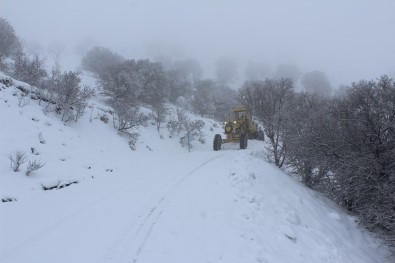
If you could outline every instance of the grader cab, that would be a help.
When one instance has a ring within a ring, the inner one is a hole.
[[[221,149],[221,145],[225,143],[234,142],[240,144],[240,149],[246,149],[247,147],[248,139],[262,139],[263,134],[258,128],[257,124],[253,121],[251,112],[247,110],[247,108],[243,106],[235,107],[229,115],[228,120],[224,124],[224,131],[226,138],[222,140],[222,136],[220,134],[216,134],[214,138],[213,147],[214,151],[217,151]]]

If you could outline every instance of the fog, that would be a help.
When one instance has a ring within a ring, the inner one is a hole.
[[[302,72],[318,70],[325,72],[333,85],[345,84],[362,79],[373,79],[383,74],[395,75],[395,1],[391,0],[261,0],[133,0],[119,0],[115,1],[103,0],[70,0],[66,1],[50,0],[0,0],[0,16],[8,20],[13,26],[18,36],[23,39],[27,48],[32,52],[61,55],[64,61],[73,56],[82,55],[92,46],[100,46],[109,48],[127,58],[174,59],[195,58],[201,63],[206,77],[214,77],[215,63],[222,58],[229,58],[237,64],[237,79],[240,84],[245,78],[244,69],[253,65],[260,65],[274,72],[277,66],[283,64],[297,65]]]

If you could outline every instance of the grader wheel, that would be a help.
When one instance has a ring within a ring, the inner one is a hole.
[[[217,151],[221,149],[222,139],[220,134],[216,134],[214,138],[213,145],[214,152],[215,151]]]
[[[242,133],[244,134],[241,134],[240,139],[240,149],[245,149],[247,148],[248,140],[248,135],[246,133]]]

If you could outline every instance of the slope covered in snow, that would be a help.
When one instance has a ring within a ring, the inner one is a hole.
[[[53,114],[45,114],[35,100],[20,108],[16,88],[0,84],[0,121],[2,125],[0,139],[0,198],[11,202],[0,202],[0,262],[203,262],[296,262],[322,262],[357,263],[391,262],[388,252],[382,244],[360,229],[350,215],[320,195],[308,189],[272,165],[264,161],[264,142],[250,141],[248,150],[238,150],[237,145],[226,145],[222,151],[213,152],[211,142],[214,134],[220,132],[220,128],[214,128],[214,121],[206,119],[206,145],[194,141],[191,153],[180,146],[178,137],[170,138],[167,130],[163,129],[158,133],[155,126],[142,127],[136,151],[130,151],[127,138],[118,135],[110,122],[105,123],[99,119],[106,106],[96,100],[80,122],[65,125]],[[19,172],[11,171],[9,156],[18,150],[25,152],[28,159],[45,161],[45,166],[28,176],[24,174],[27,162],[23,164]]]

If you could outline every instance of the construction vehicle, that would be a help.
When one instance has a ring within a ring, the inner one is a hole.
[[[230,114],[229,113],[228,119],[224,124],[224,132],[227,138],[223,139],[220,134],[216,134],[214,138],[213,147],[214,151],[217,151],[221,149],[221,145],[225,143],[234,142],[240,144],[240,149],[246,149],[247,147],[248,139],[259,139],[263,140],[263,133],[261,129],[259,129],[257,123],[253,121],[251,112],[244,106],[238,106],[234,108]]]

